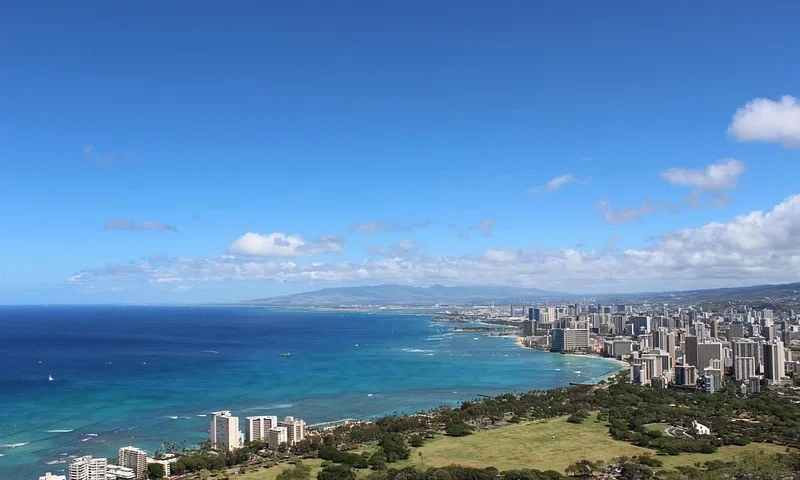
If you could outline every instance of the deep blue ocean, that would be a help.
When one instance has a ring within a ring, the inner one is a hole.
[[[226,409],[241,417],[260,414],[293,415],[312,423],[351,417],[364,418],[395,412],[414,412],[485,395],[524,391],[597,380],[619,369],[615,362],[538,352],[518,347],[514,339],[451,331],[455,324],[433,323],[428,316],[392,313],[304,312],[247,307],[29,306],[0,308],[0,480],[34,479],[46,472],[64,473],[70,455],[116,456],[119,446],[135,445],[151,452],[165,441],[196,443],[207,437],[210,411]]]

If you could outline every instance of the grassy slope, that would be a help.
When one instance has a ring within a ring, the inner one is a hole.
[[[592,415],[579,425],[566,422],[566,417],[544,421],[514,425],[498,429],[478,432],[470,436],[457,438],[442,436],[427,441],[422,448],[413,448],[410,460],[390,464],[391,468],[402,468],[410,465],[421,466],[419,452],[423,451],[424,465],[439,467],[454,464],[484,468],[492,465],[500,470],[529,468],[563,471],[569,464],[581,459],[610,461],[613,457],[647,454],[656,455],[652,450],[613,440],[609,435],[605,422],[596,422],[596,416]],[[751,444],[745,447],[728,446],[721,448],[714,454],[682,454],[678,456],[658,456],[664,463],[664,469],[713,460],[728,460],[743,452],[762,450],[767,453],[783,453],[786,448],[770,444]],[[281,465],[236,477],[242,480],[274,480],[279,473],[291,465]],[[303,461],[312,467],[312,478],[316,478],[322,461],[316,460]],[[370,470],[360,470],[359,477],[365,477]]]
[[[565,417],[548,421],[514,425],[499,429],[479,432],[463,438],[439,437],[429,441],[421,448],[412,450],[411,459],[391,466],[398,468],[411,464],[420,466],[419,451],[423,452],[425,466],[444,466],[452,464],[479,467],[494,466],[501,470],[509,469],[534,468],[541,470],[551,469],[561,471],[572,462],[582,459],[610,461],[613,457],[647,454],[656,455],[652,450],[613,440],[610,436],[605,422],[597,422],[594,415],[586,419],[583,424],[577,425],[566,422]],[[730,459],[733,455],[749,450],[763,450],[770,453],[783,452],[784,448],[769,444],[753,444],[746,447],[722,447],[715,455],[689,454],[658,457],[670,468],[680,465],[687,465],[715,459]]]
[[[666,429],[672,426],[671,424],[663,423],[651,423],[653,424],[648,424],[644,425],[644,428],[649,431],[652,430],[658,431],[664,434]]]
[[[275,480],[278,474],[284,470],[294,466],[290,464],[280,464],[267,469],[261,468],[254,472],[249,472],[244,475],[238,475],[232,478],[243,480]],[[311,467],[311,475],[312,479],[315,479],[317,474],[321,469],[322,460],[316,459],[306,459],[302,462]]]

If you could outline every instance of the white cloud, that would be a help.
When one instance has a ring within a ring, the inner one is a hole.
[[[493,232],[496,222],[496,220],[492,218],[485,218],[480,221],[477,225],[472,228],[473,230],[477,230],[483,233],[487,236],[491,236]]]
[[[357,224],[353,229],[371,237],[380,231],[390,231],[394,228],[387,222],[383,221],[379,221],[375,222],[364,222]]]
[[[662,178],[673,184],[706,191],[717,191],[735,188],[737,185],[739,176],[743,174],[745,170],[745,164],[739,160],[733,159],[724,159],[703,169],[691,169],[671,168],[661,173]]]
[[[492,262],[499,262],[503,263],[508,262],[515,262],[518,258],[518,251],[513,251],[498,249],[488,249],[484,255],[486,259]]]
[[[728,129],[728,133],[738,141],[743,142],[757,141],[775,143],[788,147],[800,147],[800,99],[786,94],[778,101],[762,98],[753,99],[743,107],[738,109],[733,116],[732,122]]]
[[[544,187],[534,187],[529,189],[527,193],[534,193],[543,192],[550,193],[555,191],[566,185],[574,183],[577,184],[586,184],[590,180],[587,178],[578,178],[569,173],[555,177],[549,181]]]
[[[626,209],[614,209],[607,200],[600,200],[595,204],[595,208],[602,213],[605,220],[610,223],[624,223],[636,221],[649,214],[655,212],[655,207],[648,202],[643,202],[640,206]]]
[[[400,240],[390,247],[370,246],[365,248],[365,252],[369,255],[374,255],[392,258],[398,257],[396,258],[406,257],[417,254],[424,246],[424,245],[410,238],[405,238]]]
[[[298,235],[287,235],[277,232],[264,235],[252,232],[248,232],[233,242],[228,249],[228,253],[253,257],[268,257],[291,258],[308,257],[316,255],[331,253],[338,253],[343,250],[341,239],[335,236],[322,236],[313,242],[308,242]]]
[[[353,230],[360,232],[368,236],[373,236],[379,232],[409,231],[428,228],[431,226],[431,222],[427,220],[413,223],[409,225],[396,225],[383,220],[379,221],[369,222],[363,222],[358,224],[353,227]]]
[[[96,152],[93,145],[88,144],[83,147],[83,154],[97,165],[112,164],[121,160],[127,162],[133,160],[133,154],[129,151],[124,151],[120,153],[113,151],[109,151],[105,153],[100,153]]]
[[[144,260],[78,272],[68,280],[73,283],[115,285],[127,283],[163,284],[167,285],[248,281],[341,284],[395,283],[469,285],[523,285],[580,292],[663,290],[792,281],[797,281],[800,262],[800,195],[794,195],[768,212],[757,211],[737,217],[726,223],[713,222],[698,228],[688,228],[664,234],[648,246],[623,250],[579,251],[573,248],[528,251],[492,249],[480,255],[446,256],[421,255],[373,259],[357,262],[342,261],[309,263],[227,255],[214,258],[170,258],[168,262]],[[300,248],[297,241],[285,240],[290,243]]]
[[[137,223],[127,219],[114,219],[109,221],[108,221],[104,227],[106,230],[119,231],[132,231],[153,230],[179,232],[176,226],[153,221],[148,221]]]

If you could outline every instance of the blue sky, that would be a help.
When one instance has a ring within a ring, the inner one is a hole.
[[[383,283],[516,285],[574,292],[635,291],[793,281],[800,269],[800,118],[800,63],[793,60],[800,48],[796,2],[366,2],[142,2],[24,2],[7,9],[0,21],[0,90],[0,302],[171,302],[243,299],[329,286]]]

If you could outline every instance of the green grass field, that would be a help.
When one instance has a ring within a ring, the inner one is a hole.
[[[673,425],[665,423],[651,423],[653,424],[648,424],[644,425],[644,428],[649,431],[653,430],[654,431],[658,431],[662,433],[662,434],[666,434],[665,430]]]
[[[243,475],[230,476],[233,478],[244,480],[275,480],[279,473],[288,468],[291,468],[295,465],[287,464],[280,464],[267,469],[261,468],[254,472],[249,472]],[[317,474],[321,469],[322,460],[316,459],[306,459],[302,462],[311,467],[311,475],[314,480]]]
[[[411,464],[421,466],[418,452],[422,451],[425,466],[443,466],[454,464],[477,467],[495,466],[498,470],[528,468],[563,471],[569,464],[581,459],[610,461],[613,457],[649,454],[656,456],[654,451],[611,439],[605,422],[596,422],[596,415],[592,415],[581,424],[566,423],[566,417],[547,421],[508,426],[500,429],[477,432],[470,436],[457,438],[439,437],[428,441],[422,448],[412,449],[411,459],[392,466],[397,468]],[[768,444],[752,444],[745,447],[728,446],[721,448],[714,454],[684,454],[677,456],[659,456],[667,468],[718,459],[725,460],[743,452],[763,450],[769,453],[784,452],[786,448]]]
[[[735,456],[748,451],[763,451],[767,453],[785,452],[785,447],[768,444],[751,444],[745,447],[729,446],[723,447],[713,454],[683,454],[676,456],[656,456],[654,451],[611,439],[605,422],[598,422],[595,415],[591,415],[581,424],[566,423],[566,417],[555,419],[509,426],[493,430],[480,431],[466,437],[455,437],[440,436],[427,442],[422,448],[412,448],[411,459],[389,465],[390,468],[402,468],[409,465],[431,467],[439,467],[455,464],[482,468],[493,466],[500,470],[529,468],[534,469],[563,471],[569,464],[582,459],[610,461],[613,457],[650,454],[663,461],[666,469],[714,460],[730,460]],[[236,477],[243,480],[274,480],[281,471],[292,465],[281,465]],[[321,468],[320,460],[305,460],[304,462],[312,467],[312,479]],[[668,424],[651,424],[650,427],[663,430]],[[370,470],[360,470],[359,477],[367,476]],[[421,460],[419,452],[424,453]]]

